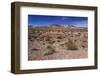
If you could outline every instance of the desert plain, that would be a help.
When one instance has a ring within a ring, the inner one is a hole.
[[[73,25],[69,25],[65,26],[57,24],[52,24],[48,26],[37,27],[31,26],[28,27],[28,60],[54,60],[71,59],[76,59],[87,58],[88,56],[88,31],[87,27],[78,27]]]

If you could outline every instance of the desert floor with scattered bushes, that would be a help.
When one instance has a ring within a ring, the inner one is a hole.
[[[61,26],[63,27],[51,26],[47,26],[49,27],[29,27],[28,30],[28,60],[48,60],[61,59],[59,60],[64,59],[72,59],[87,58],[88,56],[88,35],[87,28],[79,27],[65,27]]]

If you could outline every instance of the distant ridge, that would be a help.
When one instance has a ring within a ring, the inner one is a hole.
[[[77,26],[71,25],[67,25],[67,27],[75,27]]]
[[[48,24],[50,25],[45,25],[41,26],[37,25],[29,25],[29,27],[52,27],[53,28],[57,27],[60,28],[58,27],[63,28],[81,28],[79,29],[88,28],[86,27],[78,27],[74,25],[69,25],[65,24],[67,25],[59,24]]]
[[[69,25],[57,24],[50,24],[52,25],[48,25],[48,27],[63,27],[72,28],[77,27],[73,25]]]

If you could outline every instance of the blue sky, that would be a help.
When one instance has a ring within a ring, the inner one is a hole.
[[[88,17],[81,17],[67,16],[54,16],[40,15],[28,15],[28,25],[39,26],[47,26],[51,24],[57,24],[70,25],[74,25],[80,27],[87,27],[88,23]]]

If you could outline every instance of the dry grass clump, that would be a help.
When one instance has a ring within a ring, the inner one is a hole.
[[[69,39],[67,44],[66,45],[68,50],[77,50],[78,48],[73,41]]]

